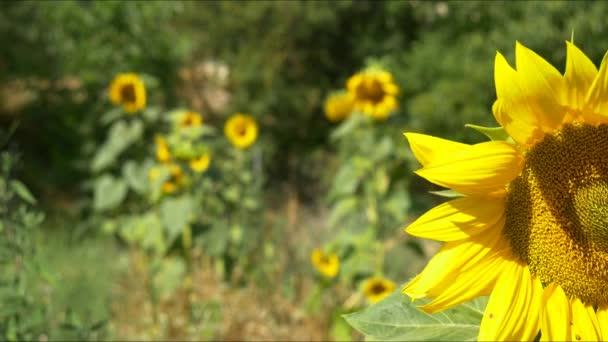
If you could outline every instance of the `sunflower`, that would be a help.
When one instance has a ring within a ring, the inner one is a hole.
[[[338,274],[340,267],[340,261],[336,253],[326,253],[321,249],[317,249],[312,250],[311,257],[311,261],[316,270],[322,275],[327,278],[334,278]]]
[[[190,160],[189,165],[190,167],[194,172],[201,173],[207,170],[209,167],[211,159],[209,153],[204,153],[197,158]]]
[[[146,106],[146,90],[142,79],[136,73],[124,73],[116,76],[111,83],[109,92],[111,102],[118,105],[122,105],[125,111],[129,113],[134,113],[142,109]]]
[[[201,126],[203,121],[201,115],[198,113],[191,111],[187,111],[189,112],[184,112],[180,117],[178,121],[178,127],[182,128],[195,127],[199,127]]]
[[[332,122],[338,122],[343,120],[349,116],[353,110],[354,98],[352,94],[348,92],[340,91],[329,95],[324,104],[324,109],[325,115],[328,120]]]
[[[515,51],[517,69],[512,68],[499,52],[495,60],[495,82],[497,98],[492,108],[494,116],[511,138],[506,141],[492,141],[469,145],[420,134],[406,133],[414,154],[423,167],[415,173],[434,183],[464,195],[431,209],[408,227],[406,231],[415,236],[446,242],[423,271],[406,285],[404,292],[414,299],[433,298],[422,310],[433,313],[479,296],[490,295],[480,328],[478,340],[532,340],[540,333],[541,340],[608,340],[608,153],[608,60],[606,56],[599,69],[573,43],[567,42],[566,66],[564,75],[531,50],[516,42]]]
[[[256,141],[258,133],[258,127],[256,121],[252,116],[240,113],[236,113],[228,119],[224,127],[224,132],[226,136],[234,146],[241,149],[245,149],[252,145]]]
[[[398,109],[398,103],[396,97],[399,92],[399,87],[395,84],[391,73],[383,70],[370,69],[351,76],[347,81],[346,86],[347,90],[354,97],[354,109],[369,115],[377,120],[386,120],[392,112]]]
[[[170,161],[172,159],[172,155],[170,151],[169,147],[165,138],[159,135],[158,134],[155,138],[156,152],[155,152],[157,160],[162,163],[166,163]]]
[[[170,176],[169,180],[165,182],[162,186],[163,192],[168,194],[173,193],[179,188],[185,184],[185,176],[180,166],[176,164],[168,164],[168,168]]]
[[[396,287],[395,283],[388,279],[381,277],[372,277],[365,280],[363,284],[362,290],[369,303],[374,303],[378,302],[386,297],[392,293]]]

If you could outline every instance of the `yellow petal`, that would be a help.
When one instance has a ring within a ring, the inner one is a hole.
[[[504,224],[504,211],[505,209],[504,198],[500,198],[475,196],[466,196],[442,204],[430,210],[420,217],[407,228],[406,232],[414,236],[441,241],[452,241],[464,239],[478,234],[495,225],[498,221],[503,220]],[[495,228],[502,229],[502,225]]]
[[[606,341],[608,341],[608,307],[606,306],[602,306],[604,307],[599,307],[596,313],[599,328],[601,335],[601,340]]]
[[[509,246],[507,241],[503,238],[499,229],[488,229],[486,234],[481,234],[463,241],[447,242],[429,262],[422,272],[407,284],[403,291],[409,296],[414,299],[437,296],[445,288],[455,280],[458,276],[461,273],[475,270],[478,264],[484,260],[488,260],[501,257]]]
[[[608,122],[608,52],[604,57],[600,66],[600,68],[594,80],[589,89],[585,99],[585,108],[584,112],[586,121],[590,123],[603,123]]]
[[[585,97],[598,72],[597,69],[590,59],[577,47],[573,43],[566,41],[567,46],[566,67],[564,78],[566,82],[567,86],[563,101],[569,107],[580,114],[580,111],[584,109],[585,101]]]
[[[418,161],[424,166],[430,163],[444,159],[453,154],[470,146],[470,145],[422,134],[414,133],[404,133],[410,145],[412,152]]]
[[[518,175],[522,166],[523,158],[513,145],[500,141],[490,141],[477,144],[446,157],[428,164],[416,172],[420,176],[436,184],[453,189],[461,193],[470,195],[479,194],[486,194],[501,189]]]
[[[537,54],[520,43],[516,41],[516,64],[519,83],[524,95],[519,101],[526,101],[534,114],[539,120],[540,128],[546,132],[551,132],[560,126],[566,113],[564,108],[560,102],[560,98],[564,90],[564,80],[561,74],[549,63]]]
[[[593,307],[591,306],[582,304],[581,300],[577,298],[571,301],[572,324],[571,331],[571,337],[572,341],[598,341],[599,339],[598,321]]]
[[[528,102],[524,100],[525,96],[519,84],[517,72],[510,66],[502,54],[497,52],[495,59],[495,65],[494,74],[497,99],[492,108],[493,113],[498,123],[500,123],[514,140],[523,145],[530,145],[540,138],[542,134],[538,120]]]
[[[555,283],[552,283],[545,288],[543,295],[544,310],[541,314],[541,341],[565,341],[571,339],[571,320],[570,305],[566,296],[562,288]]]
[[[483,316],[478,337],[479,341],[518,340],[532,340],[538,332],[540,326],[538,314],[540,310],[542,286],[539,280],[531,276],[529,268],[512,260],[504,269],[493,290]]]
[[[456,278],[448,282],[443,282],[442,286],[437,286],[427,293],[429,297],[434,297],[433,301],[419,308],[428,313],[434,313],[471,300],[477,297],[490,294],[495,284],[496,280],[501,274],[505,266],[509,264],[501,257],[482,258],[475,267],[465,272],[456,273]]]

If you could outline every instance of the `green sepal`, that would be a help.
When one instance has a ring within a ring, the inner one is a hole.
[[[465,127],[474,129],[479,132],[483,134],[493,141],[513,141],[509,135],[503,127],[487,127],[470,124],[465,124]]]

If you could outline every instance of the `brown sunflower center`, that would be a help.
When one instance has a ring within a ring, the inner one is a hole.
[[[124,85],[120,88],[120,93],[121,101],[123,102],[130,103],[134,103],[136,100],[136,94],[134,85],[129,83]]]
[[[377,282],[373,284],[372,285],[369,292],[372,294],[377,295],[385,293],[387,290],[386,286],[381,282]]]
[[[379,80],[375,79],[364,79],[359,85],[356,89],[357,98],[366,99],[374,103],[378,103],[382,101],[385,95],[382,84]]]
[[[236,135],[241,137],[245,136],[247,132],[248,126],[246,123],[240,123],[236,125],[235,126],[235,131]]]
[[[562,286],[568,296],[580,298],[584,303],[596,305],[608,302],[608,125],[593,126],[575,123],[566,125],[552,135],[547,135],[543,140],[528,151],[522,173],[508,186],[505,232],[515,254],[528,263],[533,274],[537,275],[545,285],[554,282]]]

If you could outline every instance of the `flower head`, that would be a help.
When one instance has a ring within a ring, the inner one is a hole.
[[[395,290],[396,284],[390,280],[382,277],[372,277],[367,279],[363,283],[362,290],[369,303],[373,304],[383,299],[390,294]]]
[[[349,116],[353,110],[354,102],[354,98],[351,93],[342,91],[335,93],[329,95],[324,104],[325,115],[328,120],[332,122],[338,122],[343,120]]]
[[[224,132],[226,136],[233,145],[238,148],[245,149],[251,146],[256,141],[258,133],[258,127],[256,121],[252,116],[244,114],[236,113],[227,120],[224,127]]]
[[[399,92],[399,87],[395,84],[391,73],[383,70],[371,69],[352,75],[347,81],[346,86],[347,90],[354,97],[354,109],[369,115],[377,120],[386,120],[392,112],[398,109],[398,103],[396,97]]]
[[[608,63],[605,58],[599,70],[573,43],[567,42],[566,70],[564,75],[535,53],[521,44],[516,44],[516,69],[512,68],[500,53],[496,54],[495,77],[497,99],[492,108],[496,119],[513,141],[492,141],[469,145],[420,134],[406,133],[412,151],[423,167],[415,173],[434,183],[455,190],[464,195],[431,209],[408,227],[406,231],[415,236],[446,242],[423,271],[405,287],[404,292],[413,298],[434,298],[422,310],[433,313],[480,296],[491,295],[479,329],[479,340],[533,340],[540,330],[542,340],[608,340],[608,153]]]
[[[156,153],[156,158],[159,162],[163,163],[167,163],[168,162],[172,159],[172,155],[170,151],[169,147],[165,138],[159,135],[155,136]]]
[[[110,85],[109,93],[111,102],[117,105],[122,105],[125,111],[129,113],[134,113],[146,107],[146,90],[142,79],[136,73],[124,73],[116,76],[113,80]]]
[[[168,167],[170,176],[169,180],[165,182],[162,186],[163,192],[168,194],[173,193],[183,186],[186,182],[185,176],[182,169],[179,165],[175,164],[169,164]]]
[[[183,128],[195,127],[199,127],[201,126],[203,121],[201,116],[198,112],[188,111],[183,113],[180,117],[178,121],[178,127]]]
[[[322,250],[317,248],[312,251],[311,256],[311,261],[316,270],[322,275],[327,278],[334,278],[338,274],[340,266],[340,262],[338,256],[334,253],[326,253]]]
[[[189,165],[192,170],[197,173],[201,173],[206,171],[209,167],[211,159],[209,153],[204,153],[197,158],[190,160]]]

